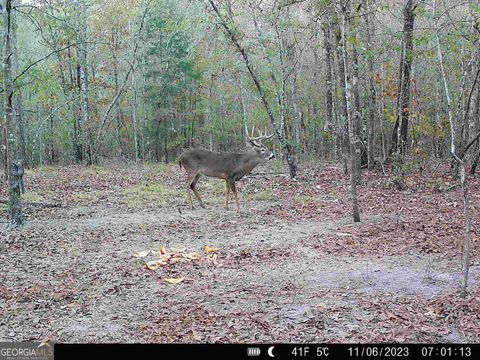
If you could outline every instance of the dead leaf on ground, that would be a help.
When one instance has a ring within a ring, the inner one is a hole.
[[[184,256],[184,258],[191,260],[197,260],[201,257],[200,256],[197,252],[194,252],[190,253],[186,253],[182,256]]]
[[[214,253],[210,254],[208,254],[206,258],[207,260],[207,262],[214,264],[212,265],[217,265],[218,254]]]
[[[184,281],[185,280],[185,276],[182,276],[178,278],[163,278],[162,280],[170,284],[177,284]]]
[[[133,256],[137,258],[142,258],[147,256],[152,252],[149,250],[144,250],[146,251],[142,251],[134,253]]]
[[[204,252],[207,254],[214,253],[218,253],[220,250],[220,248],[215,247],[205,246]]]
[[[390,311],[385,311],[385,314],[389,320],[397,320],[398,318],[398,316],[392,312]]]
[[[167,265],[167,263],[161,260],[155,260],[151,261],[145,262],[144,266],[150,270],[155,270],[159,268],[160,266]]]

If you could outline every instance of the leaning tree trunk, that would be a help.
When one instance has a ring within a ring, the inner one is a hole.
[[[283,154],[286,158],[290,173],[290,178],[295,178],[297,173],[297,168],[292,146],[286,139],[280,128],[276,124],[275,116],[272,108],[268,101],[266,94],[258,76],[255,71],[248,55],[245,49],[241,44],[235,30],[230,28],[221,12],[213,0],[209,0],[210,3],[220,22],[226,33],[241,56],[254,83],[273,128],[281,145]]]

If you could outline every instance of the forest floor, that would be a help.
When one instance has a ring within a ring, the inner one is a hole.
[[[25,201],[60,204],[52,209],[25,204],[26,226],[14,231],[0,230],[0,341],[47,340],[63,342],[223,342],[480,342],[480,180],[469,178],[473,223],[469,293],[465,300],[459,297],[463,232],[463,195],[446,168],[433,166],[406,176],[404,189],[400,190],[381,172],[365,171],[359,193],[362,222],[354,225],[350,215],[349,179],[333,164],[304,167],[297,181],[291,181],[284,173],[275,174],[270,164],[260,167],[238,183],[242,212],[236,213],[233,200],[229,211],[223,208],[224,181],[202,178],[198,188],[208,207],[188,209],[183,188],[184,174],[177,166],[112,164],[100,167],[69,166],[40,168],[27,171]],[[4,209],[2,217],[4,224],[8,216]],[[3,189],[0,198],[7,198]]]

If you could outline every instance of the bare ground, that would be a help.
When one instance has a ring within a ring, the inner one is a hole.
[[[177,170],[140,167],[41,169],[31,174],[31,187],[40,200],[61,202],[63,207],[51,209],[26,208],[28,223],[20,230],[0,232],[0,341],[46,339],[62,342],[480,342],[480,268],[478,258],[478,236],[474,232],[468,299],[459,299],[458,290],[461,279],[458,243],[462,238],[461,220],[451,221],[461,210],[459,193],[442,194],[427,187],[418,190],[413,179],[408,194],[391,189],[378,175],[371,174],[364,189],[362,224],[352,224],[348,212],[347,179],[327,166],[297,183],[276,175],[250,177],[240,184],[243,212],[227,211],[221,205],[222,192],[215,182],[202,180],[205,197],[215,199],[205,208],[186,209],[180,188],[181,178]],[[180,248],[203,254],[205,246],[221,248],[216,262],[188,261],[149,270],[144,267],[144,260],[132,255],[138,251]],[[152,199],[160,193],[160,205],[147,201],[134,203],[127,190],[138,185],[156,183],[166,187],[151,194]],[[474,181],[471,188],[472,202],[478,201],[478,184]],[[180,284],[169,284],[162,279],[186,277]],[[178,193],[162,193],[166,188]],[[338,177],[334,182],[327,172]],[[420,194],[432,200],[430,205]],[[458,212],[449,217],[451,208]]]

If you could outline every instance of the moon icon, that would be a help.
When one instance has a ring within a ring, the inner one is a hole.
[[[271,357],[275,357],[275,355],[273,353],[274,346],[272,346],[268,348],[268,352],[267,350],[269,356]]]

